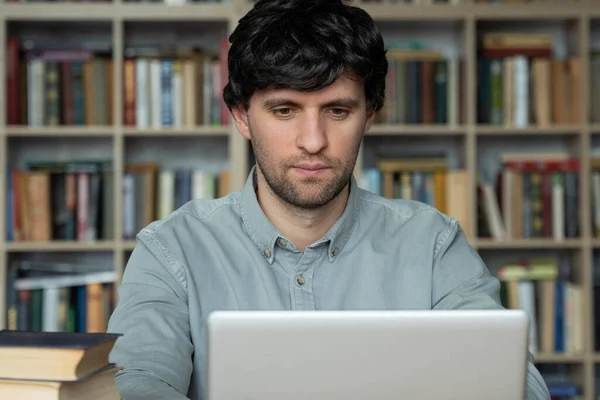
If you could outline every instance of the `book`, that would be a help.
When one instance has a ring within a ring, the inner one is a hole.
[[[0,330],[0,377],[7,379],[29,379],[55,381],[76,381],[94,372],[106,367],[109,363],[109,353],[120,334],[108,333],[58,332],[36,332]]]
[[[117,400],[121,399],[114,384],[116,371],[120,370],[113,364],[109,364],[85,377],[74,381],[25,380],[21,379],[0,379],[0,398],[11,399],[65,400],[85,399],[88,400]]]

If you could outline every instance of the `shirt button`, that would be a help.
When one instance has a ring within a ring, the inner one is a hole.
[[[332,256],[334,256],[334,257],[338,255],[339,251],[339,248],[337,247],[335,247],[332,252]]]
[[[266,258],[270,258],[271,254],[271,251],[269,249],[265,249],[263,253]]]
[[[302,274],[300,274],[296,276],[296,282],[300,285],[304,285],[305,281],[304,276],[303,278]]]
[[[287,244],[287,240],[283,238],[279,238],[278,241],[279,245],[283,247],[285,247]]]

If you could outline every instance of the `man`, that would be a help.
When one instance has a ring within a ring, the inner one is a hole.
[[[340,0],[264,0],[257,3],[230,37],[229,80],[223,95],[240,133],[251,141],[257,161],[243,190],[216,200],[195,200],[185,205],[170,216],[143,229],[126,268],[119,291],[120,301],[110,321],[109,331],[123,333],[111,355],[111,361],[124,367],[116,382],[124,399],[202,399],[205,388],[205,324],[209,312],[220,309],[300,310],[349,309],[499,309],[499,284],[467,242],[458,222],[419,202],[386,199],[359,189],[352,176],[361,141],[384,101],[385,79],[388,66],[383,41],[374,21],[362,10],[342,4]],[[527,389],[529,400],[550,399],[546,386],[532,363],[528,364]]]

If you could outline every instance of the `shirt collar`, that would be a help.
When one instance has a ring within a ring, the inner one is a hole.
[[[270,222],[260,207],[256,194],[257,183],[256,178],[256,167],[253,167],[248,177],[241,194],[241,214],[246,232],[256,245],[259,252],[269,263],[273,263],[278,239],[288,240]],[[349,197],[343,213],[340,217],[322,238],[313,243],[310,247],[315,247],[324,243],[328,244],[328,259],[332,263],[343,249],[353,229],[357,219],[360,202],[358,198],[360,190],[353,175],[350,184]]]

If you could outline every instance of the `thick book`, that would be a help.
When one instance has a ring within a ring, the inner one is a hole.
[[[24,380],[16,379],[0,379],[0,398],[4,399],[71,400],[81,399],[92,400],[121,400],[115,385],[115,374],[119,369],[115,365],[109,364],[103,368],[87,376],[75,381]]]
[[[75,381],[103,368],[109,364],[109,354],[120,334],[108,333],[52,332],[34,332],[3,330],[0,333],[0,378],[66,381]]]

